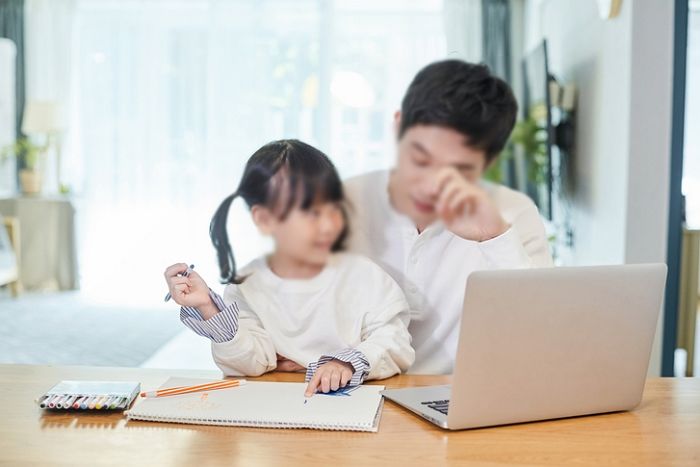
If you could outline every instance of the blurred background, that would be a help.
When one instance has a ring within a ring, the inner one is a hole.
[[[221,200],[235,189],[246,160],[261,145],[279,138],[297,138],[319,147],[331,157],[343,177],[391,167],[396,157],[392,118],[413,75],[428,63],[450,57],[484,63],[513,86],[522,110],[510,143],[486,177],[529,194],[538,205],[548,230],[552,252],[558,265],[609,264],[651,261],[667,262],[671,270],[666,308],[661,319],[650,372],[669,374],[693,374],[697,322],[700,191],[700,1],[563,0],[0,0],[0,210],[4,227],[0,235],[0,362],[212,368],[207,343],[182,327],[174,302],[164,303],[163,269],[174,262],[189,262],[220,292],[214,253],[208,237],[208,221]],[[228,230],[240,265],[265,252],[271,245],[257,234],[240,199],[234,205]]]

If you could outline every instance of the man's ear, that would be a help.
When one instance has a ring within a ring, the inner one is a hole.
[[[275,218],[268,208],[258,205],[254,205],[251,209],[251,214],[254,222],[260,233],[264,235],[271,235],[274,225]]]
[[[393,124],[396,141],[397,140],[399,139],[399,135],[401,124],[401,112],[402,111],[398,110],[394,113],[394,120]]]

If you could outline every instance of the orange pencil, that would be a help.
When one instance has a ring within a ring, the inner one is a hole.
[[[140,396],[149,398],[154,397],[159,397],[184,394],[195,392],[207,391],[237,387],[246,383],[246,380],[242,379],[236,379],[232,380],[226,380],[215,382],[191,386],[182,386],[157,390],[155,391],[141,392]]]
[[[167,388],[149,392],[149,394],[166,395],[176,393],[180,393],[183,391],[189,392],[194,391],[202,391],[221,387],[225,388],[239,385],[238,380],[225,380],[221,381],[218,381],[191,386],[182,386]]]

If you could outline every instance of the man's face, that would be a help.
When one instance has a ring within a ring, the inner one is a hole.
[[[407,129],[397,143],[398,159],[391,176],[389,187],[391,201],[395,209],[413,220],[417,227],[421,230],[436,220],[437,216],[434,205],[437,200],[435,196],[431,194],[437,172],[446,167],[453,167],[466,179],[473,183],[477,183],[486,168],[486,156],[485,151],[466,146],[464,136],[455,130],[433,125],[415,125]],[[400,113],[396,114],[396,128],[400,127]]]

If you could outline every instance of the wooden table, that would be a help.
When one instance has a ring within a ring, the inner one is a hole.
[[[700,465],[700,379],[653,379],[648,381],[643,402],[635,411],[629,412],[458,432],[446,432],[407,412],[390,402],[385,402],[379,433],[360,433],[218,427],[126,421],[121,414],[84,413],[51,413],[40,410],[32,400],[61,379],[139,380],[147,389],[159,385],[171,376],[220,378],[217,372],[94,367],[65,367],[0,365],[0,465],[102,465],[147,466],[170,465],[201,467],[219,465],[251,465],[260,466],[369,464],[430,466],[443,464],[592,465]],[[404,376],[382,381],[388,388],[445,383],[450,379],[444,376]],[[301,381],[302,375],[275,373],[259,379],[278,381]]]

